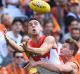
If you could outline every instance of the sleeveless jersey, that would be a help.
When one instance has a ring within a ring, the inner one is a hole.
[[[39,48],[43,43],[46,37],[47,36],[43,36],[39,39],[38,43],[35,43],[32,39],[30,42],[30,46],[35,48]],[[40,59],[43,58],[49,57],[47,58],[51,57],[49,56],[49,52],[43,56],[32,53],[30,54],[32,58],[36,61],[42,60]]]
[[[60,62],[58,54],[56,50],[57,49],[52,49],[54,48],[50,49],[50,51],[44,55],[42,56],[37,54],[31,53],[30,54],[30,55],[33,59],[35,61],[40,61],[41,59],[41,61],[55,63],[60,64]],[[46,37],[46,36],[43,35],[39,40],[38,43],[35,43],[32,39],[30,42],[30,46],[35,48],[39,48],[43,43]]]

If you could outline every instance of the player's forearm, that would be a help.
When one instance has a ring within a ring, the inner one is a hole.
[[[58,67],[57,65],[45,62],[38,62],[38,66],[40,66],[51,71],[60,73],[60,66]]]
[[[14,41],[7,36],[5,36],[5,38],[8,43],[13,49],[14,50],[19,51],[23,51],[23,48],[15,43]]]
[[[53,64],[45,62],[38,62],[38,64],[37,62],[38,66],[40,66],[49,70],[52,71],[60,73],[66,72],[69,73],[67,72],[72,72],[73,71],[73,67],[70,65],[63,64],[65,65],[63,65]]]
[[[44,55],[47,53],[47,50],[43,48],[35,48],[29,47],[28,50],[29,51],[37,54]]]

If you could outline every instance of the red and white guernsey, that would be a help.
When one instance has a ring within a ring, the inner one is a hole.
[[[37,54],[31,53],[30,54],[30,55],[33,59],[35,61],[40,61],[40,60],[45,62],[49,62],[59,64],[60,62],[59,57],[57,51],[57,50],[52,48],[49,52],[42,56]],[[46,36],[43,35],[39,40],[38,44],[37,42],[36,44],[32,39],[29,44],[30,44],[31,47],[38,48],[42,45],[46,37]]]

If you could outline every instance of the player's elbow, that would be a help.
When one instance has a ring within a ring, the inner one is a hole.
[[[22,52],[24,51],[22,47],[20,45],[17,49],[17,51]]]
[[[43,52],[40,53],[41,57],[42,56],[46,54]]]
[[[39,54],[43,56],[48,53],[45,51],[43,51]]]

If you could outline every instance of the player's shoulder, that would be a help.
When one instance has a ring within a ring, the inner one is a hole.
[[[76,54],[75,57],[74,57],[70,60],[74,62],[75,61],[79,62],[80,65],[80,54]]]
[[[76,68],[80,66],[80,54],[78,54],[69,61],[71,62],[73,67]]]
[[[52,36],[47,36],[45,39],[45,41],[50,42],[54,42],[55,40],[56,39]]]
[[[47,36],[46,39],[52,40],[56,39],[52,36]]]
[[[79,63],[80,66],[80,52],[79,54],[76,54],[75,58],[74,56],[75,60]]]

